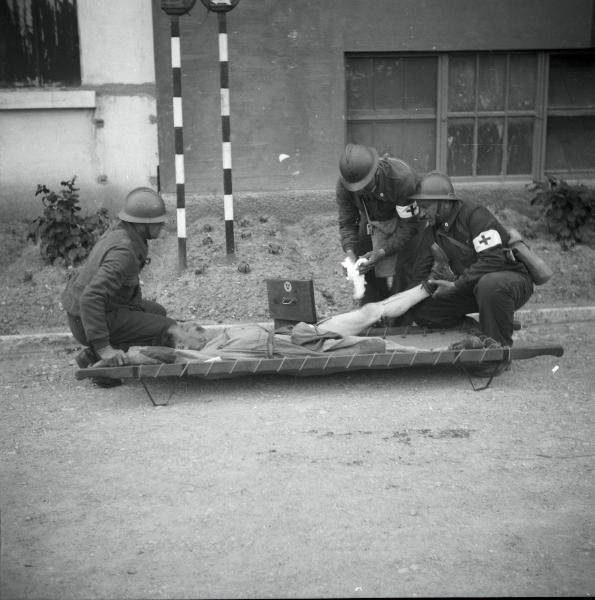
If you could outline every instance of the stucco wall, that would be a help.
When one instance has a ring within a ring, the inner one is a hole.
[[[243,0],[228,14],[231,123],[234,193],[333,188],[338,170],[338,158],[345,142],[343,53],[350,51],[430,51],[583,48],[592,46],[593,1],[589,0]],[[199,0],[191,13],[180,18],[182,57],[186,189],[194,194],[222,193],[217,16],[207,12]],[[174,186],[169,17],[162,12],[158,0],[153,0],[155,25],[161,173],[163,190],[173,192]],[[282,152],[291,158],[279,162]]]
[[[81,89],[45,90],[0,90],[0,200],[12,216],[39,214],[39,201],[34,198],[36,184],[43,183],[56,191],[61,181],[76,175],[83,205],[92,210],[103,205],[111,209],[118,208],[127,190],[138,185],[155,184],[158,161],[152,11],[147,0],[101,0],[77,0],[81,58],[82,84]]]

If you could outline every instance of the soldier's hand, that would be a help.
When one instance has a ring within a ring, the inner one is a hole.
[[[128,363],[128,359],[126,353],[122,350],[113,348],[110,344],[107,347],[95,350],[101,359],[107,361],[114,366],[120,366],[124,365]]]
[[[359,265],[359,272],[364,273],[372,269],[378,261],[382,259],[386,254],[385,249],[381,249],[377,250],[374,250],[366,253],[360,258],[364,258],[368,261]]]
[[[444,298],[450,296],[456,292],[456,288],[454,282],[450,281],[442,280],[429,279],[428,282],[435,284],[438,286],[432,295],[434,297],[440,297]]]

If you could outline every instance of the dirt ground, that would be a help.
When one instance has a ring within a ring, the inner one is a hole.
[[[301,378],[265,376],[213,381],[183,380],[148,382],[152,391],[170,400],[169,406],[154,409],[138,381],[107,390],[73,379],[73,348],[3,358],[0,380],[1,578],[0,595],[3,599],[280,598],[483,596],[587,596],[595,593],[595,549],[592,360],[595,355],[595,322],[529,328],[520,332],[523,342],[560,343],[566,348],[563,358],[547,356],[517,362],[485,391],[475,392],[458,369],[419,368]]]
[[[595,355],[594,322],[529,327],[516,333],[518,341],[563,344],[565,355],[518,361],[486,390],[476,393],[460,370],[419,368],[301,378],[262,376],[217,381],[159,380],[148,385],[170,405],[155,409],[137,381],[107,391],[73,378],[75,345],[0,355],[0,597],[4,600],[70,599],[481,596],[585,596],[595,594],[594,427],[592,362]],[[174,317],[207,323],[269,320],[264,278],[313,278],[319,317],[352,308],[351,288],[343,274],[333,200],[316,198],[304,205],[284,197],[271,205],[252,201],[237,207],[235,258],[226,257],[223,219],[205,205],[189,210],[187,271],[177,274],[177,241],[174,227],[150,247],[153,260],[144,274],[145,295],[163,303]],[[3,223],[0,238],[0,334],[66,330],[58,296],[68,276],[64,265],[44,266],[37,247],[24,243],[25,222]],[[504,222],[518,227],[555,271],[554,279],[537,289],[530,304],[539,306],[592,304],[595,249],[585,245],[563,252],[525,201],[508,196],[491,205]],[[251,265],[248,273],[237,271],[241,262]]]
[[[143,272],[144,295],[162,303],[177,320],[195,320],[203,324],[270,321],[265,278],[313,279],[316,305],[319,319],[353,307],[352,288],[340,264],[344,257],[340,247],[334,198],[331,194],[309,193],[296,196],[281,194],[270,198],[246,197],[236,202],[234,226],[234,254],[227,255],[225,229],[219,199],[187,201],[187,268],[182,274],[178,270],[178,240],[173,220],[159,240],[150,242],[151,263]],[[0,335],[46,331],[65,330],[65,319],[58,295],[65,285],[68,272],[63,264],[45,265],[41,259],[38,247],[26,242],[27,222],[7,221],[0,225]],[[505,224],[516,227],[526,238],[533,250],[550,265],[555,274],[549,282],[535,289],[530,306],[591,305],[594,295],[593,265],[595,261],[595,245],[579,245],[565,252],[547,231],[538,209],[530,205],[530,194],[524,190],[496,189],[481,192],[484,201]],[[478,194],[468,191],[460,195],[478,198]],[[240,265],[248,265],[248,272],[239,272]]]

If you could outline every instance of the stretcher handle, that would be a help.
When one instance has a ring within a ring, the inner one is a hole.
[[[564,348],[560,345],[549,345],[545,346],[513,347],[510,352],[510,359],[527,359],[543,355],[550,355],[560,357],[564,355]]]

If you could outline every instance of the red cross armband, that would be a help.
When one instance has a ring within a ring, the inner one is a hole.
[[[473,245],[476,252],[479,253],[486,250],[502,244],[501,237],[497,230],[492,229],[490,230],[483,231],[473,239]]]
[[[413,203],[403,206],[396,205],[397,214],[400,218],[404,219],[408,219],[418,215],[419,213],[419,208],[415,200]]]

